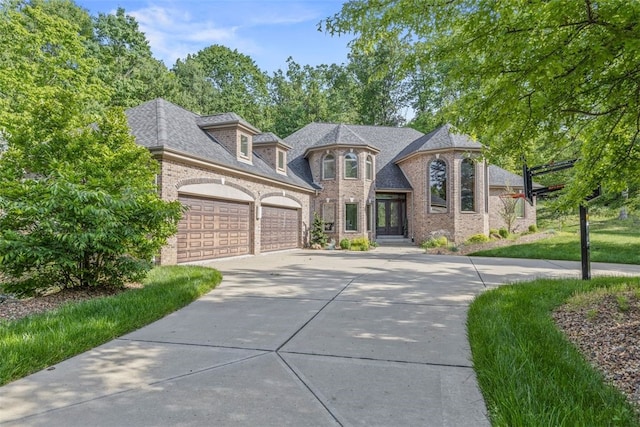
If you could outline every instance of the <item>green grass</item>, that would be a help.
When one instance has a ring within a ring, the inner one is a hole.
[[[639,426],[640,421],[622,394],[612,387],[604,384],[602,376],[588,364],[580,353],[557,328],[550,313],[577,292],[584,292],[603,287],[619,286],[624,283],[635,288],[640,288],[640,278],[599,278],[591,281],[569,280],[538,280],[525,284],[508,285],[480,294],[470,306],[467,324],[474,368],[494,426]]]
[[[617,220],[617,219],[590,222],[590,259],[594,262],[601,262],[635,264],[640,264],[640,224],[637,219]],[[472,253],[471,256],[483,256],[521,258],[563,260],[580,261],[581,255],[579,225],[575,224],[552,236],[532,243],[502,247]]]
[[[218,271],[210,268],[190,266],[171,266],[152,269],[141,288],[130,290],[113,296],[67,304],[51,312],[34,315],[16,321],[0,322],[0,385],[7,383],[47,367],[146,325],[188,304],[209,291],[219,284],[222,278]]]

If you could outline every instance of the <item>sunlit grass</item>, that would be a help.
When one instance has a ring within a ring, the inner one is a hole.
[[[142,288],[134,289],[112,296],[67,304],[54,311],[35,315],[15,321],[0,321],[0,385],[14,380],[47,367],[146,325],[188,304],[212,289],[220,283],[222,277],[218,271],[210,268],[190,266],[155,267],[149,274]]]
[[[584,292],[612,287],[640,289],[640,278],[599,278],[591,281],[569,280],[539,280],[529,283],[504,286],[481,294],[471,305],[468,316],[468,330],[474,368],[494,426],[640,426],[637,415],[619,391],[604,383],[603,377],[586,362],[582,355],[557,328],[551,316],[553,310],[576,295],[589,295]],[[595,295],[606,293],[600,290]]]
[[[640,264],[640,223],[633,219],[621,220],[614,219],[594,222],[590,225],[590,259],[594,262],[600,262],[634,264]],[[553,236],[531,243],[501,247],[472,253],[471,256],[481,256],[565,260],[579,261],[581,257],[581,248],[579,226],[574,224],[560,232],[556,232]]]

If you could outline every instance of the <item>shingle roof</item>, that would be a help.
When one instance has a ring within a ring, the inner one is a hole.
[[[497,166],[493,165],[489,165],[488,169],[489,175],[489,182],[490,186],[495,187],[510,187],[516,189],[522,189],[524,185],[523,176],[515,174]],[[534,182],[533,185],[534,188],[539,188],[543,186]]]
[[[254,156],[253,165],[241,162],[214,138],[201,129],[202,117],[165,100],[159,98],[130,109],[126,111],[130,128],[138,144],[150,148],[158,148],[171,149],[212,163],[308,189],[314,188],[306,180],[297,175],[296,171],[292,171],[286,176],[278,173],[258,156]],[[225,119],[240,117],[231,113]]]
[[[375,126],[320,123],[311,123],[284,139],[291,147],[289,168],[294,170],[310,182],[312,178],[308,162],[305,155],[309,149],[329,146],[333,144],[356,145],[368,146],[375,150],[380,150],[376,157],[376,188],[384,189],[410,190],[411,186],[398,166],[392,161],[403,148],[424,134],[411,128],[402,128]]]
[[[404,158],[414,153],[457,149],[468,150],[481,150],[483,146],[466,135],[453,133],[450,124],[445,124],[407,145],[397,157],[396,161],[400,161]]]
[[[257,132],[259,132],[255,127],[246,121],[238,115],[234,113],[220,113],[216,114],[207,116],[197,116],[196,122],[200,127],[204,128],[213,126],[241,124],[244,126]]]
[[[267,133],[262,133],[258,134],[253,137],[253,145],[262,144],[267,144],[276,143],[290,149],[291,147],[288,145],[280,138],[276,135],[270,132],[265,132]]]

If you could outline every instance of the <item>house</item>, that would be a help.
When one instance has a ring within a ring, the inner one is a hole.
[[[148,148],[161,165],[157,179],[160,193],[165,200],[180,200],[187,208],[179,225],[179,231],[162,251],[158,261],[165,265],[302,247],[308,243],[309,229],[315,212],[323,217],[327,235],[334,240],[365,236],[372,240],[394,237],[411,239],[417,244],[437,233],[447,235],[452,241],[461,242],[471,235],[480,233],[487,234],[490,228],[500,224],[498,203],[506,188],[521,190],[523,182],[518,176],[486,163],[481,153],[481,145],[465,136],[454,134],[446,125],[426,135],[413,129],[355,125],[312,123],[283,139],[271,133],[264,133],[234,113],[200,116],[162,99],[157,99],[127,110],[129,125],[137,143]],[[518,227],[535,223],[535,208],[523,202]]]

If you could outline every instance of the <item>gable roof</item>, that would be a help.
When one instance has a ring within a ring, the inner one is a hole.
[[[254,156],[252,164],[241,162],[213,137],[201,128],[205,123],[211,125],[211,117],[220,117],[220,123],[247,123],[234,114],[202,117],[185,109],[160,98],[158,98],[127,110],[126,113],[130,129],[135,138],[137,143],[150,149],[158,149],[169,150],[218,165],[307,189],[312,189],[312,185],[292,171],[285,176],[277,172],[258,156]]]
[[[376,188],[381,189],[410,190],[411,187],[400,168],[392,161],[406,146],[424,134],[411,128],[403,128],[361,125],[353,125],[322,123],[311,123],[285,138],[285,142],[291,146],[289,168],[295,170],[297,174],[312,182],[312,177],[306,155],[310,150],[340,145],[357,145],[366,146],[375,151],[379,150],[376,156]]]

